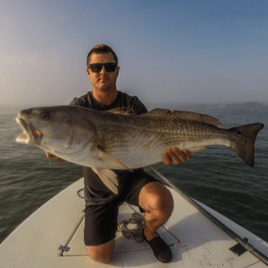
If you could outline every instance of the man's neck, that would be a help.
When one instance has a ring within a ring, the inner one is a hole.
[[[118,92],[116,89],[113,90],[109,92],[103,92],[99,90],[94,90],[93,88],[92,93],[92,94],[95,100],[102,104],[107,105],[108,105],[112,104],[115,100],[117,96]]]

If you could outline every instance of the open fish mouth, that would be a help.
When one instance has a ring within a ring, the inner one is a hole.
[[[17,122],[20,126],[23,131],[17,138],[16,141],[17,143],[26,144],[40,144],[41,141],[43,137],[43,134],[39,131],[34,128],[31,124],[24,119],[19,116],[15,118]]]

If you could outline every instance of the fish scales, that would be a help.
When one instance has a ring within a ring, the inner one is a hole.
[[[163,151],[172,146],[177,146],[181,149],[192,149],[194,142],[194,147],[206,145],[218,144],[223,145],[230,144],[231,135],[226,130],[218,128],[212,125],[189,120],[185,120],[164,118],[152,118],[140,116],[134,117],[121,116],[116,118],[109,114],[104,114],[101,121],[98,118],[94,121],[101,141],[106,153],[121,161],[131,168],[136,168],[142,165],[147,165],[161,161]]]
[[[156,152],[164,148],[163,144],[152,130],[146,131],[143,123],[148,121],[141,118],[122,116],[118,117],[115,121],[113,116],[106,116],[106,115],[102,117],[102,120],[98,120],[98,118],[94,121],[100,141],[106,153],[125,163],[131,168],[137,168],[140,163],[138,160],[148,156],[148,160],[151,159],[160,159]]]
[[[263,124],[257,123],[225,130],[219,127],[221,124],[219,120],[210,116],[196,113],[179,111],[172,112],[167,110],[161,109],[154,110],[141,116],[130,116],[97,111],[77,106],[56,106],[27,109],[20,112],[17,121],[24,132],[17,138],[17,142],[36,146],[66,160],[82,165],[99,168],[124,169],[139,168],[162,161],[163,152],[170,147],[177,146],[180,150],[187,149],[193,152],[204,150],[207,145],[222,145],[230,147],[238,153],[250,167],[254,165],[254,142],[259,131],[263,128]]]

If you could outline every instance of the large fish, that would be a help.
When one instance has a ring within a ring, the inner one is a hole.
[[[140,116],[129,116],[115,113],[119,111],[103,112],[77,106],[54,106],[28,109],[21,111],[16,119],[24,132],[17,137],[16,142],[36,146],[65,160],[81,165],[91,167],[111,190],[116,193],[118,185],[116,175],[112,170],[127,169],[131,170],[147,166],[162,161],[163,153],[166,149],[175,146],[181,150],[187,149],[193,153],[204,150],[210,145],[222,145],[232,148],[249,166],[254,167],[254,144],[257,134],[265,125],[258,123],[226,129],[221,129],[221,122],[216,118],[206,115],[192,112],[178,111],[172,111],[164,109],[156,109]]]

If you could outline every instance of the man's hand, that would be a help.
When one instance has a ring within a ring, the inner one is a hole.
[[[191,154],[189,150],[184,150],[180,151],[177,147],[173,147],[166,150],[163,155],[163,163],[167,165],[173,164],[176,165],[180,164],[180,163],[188,160],[191,158]]]
[[[64,160],[48,152],[45,152],[47,158],[52,159],[57,162],[66,162]]]

